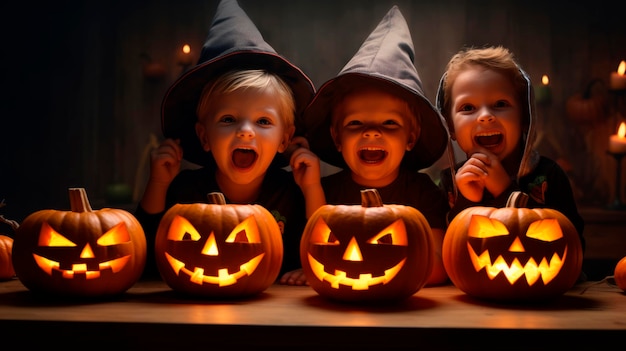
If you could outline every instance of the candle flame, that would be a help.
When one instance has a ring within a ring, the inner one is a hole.
[[[191,50],[189,45],[187,44],[185,44],[182,48],[183,53],[185,54],[189,54]]]
[[[621,76],[623,76],[625,74],[626,70],[626,61],[622,60],[620,64],[619,65],[617,73]]]
[[[626,136],[626,124],[625,122],[621,122],[618,131],[617,135],[618,133],[619,138],[625,138]]]
[[[547,75],[543,75],[542,78],[542,84],[544,85],[548,85],[549,83],[549,79]]]

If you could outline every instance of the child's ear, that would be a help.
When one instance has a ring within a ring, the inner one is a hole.
[[[289,146],[293,137],[295,133],[295,126],[291,126],[287,128],[286,127],[283,137],[283,141],[282,139],[280,146],[279,144],[278,152],[281,153],[285,152]]]
[[[334,143],[337,150],[337,151],[341,152],[341,144],[339,135],[335,128],[331,127],[330,126],[330,131],[331,137]]]
[[[421,132],[421,128],[419,127],[417,127],[415,131],[411,133],[410,134],[408,138],[406,147],[406,151],[411,151],[415,145],[419,137]]]
[[[196,134],[201,144],[204,151],[206,152],[210,151],[210,146],[208,138],[208,134],[203,124],[199,122],[196,122],[195,127]]]

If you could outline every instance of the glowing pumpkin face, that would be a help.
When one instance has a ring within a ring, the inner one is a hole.
[[[283,256],[282,237],[280,229],[273,216],[264,207],[257,205],[226,205],[222,193],[212,193],[209,200],[211,204],[178,204],[169,209],[162,219],[156,236],[155,249],[158,270],[166,283],[174,290],[193,295],[212,297],[240,297],[260,293],[272,284],[279,274]]]
[[[13,265],[19,279],[28,289],[61,295],[94,297],[119,294],[131,287],[141,276],[146,260],[146,240],[142,227],[132,214],[120,209],[105,209],[94,211],[90,207],[84,188],[70,189],[70,200],[72,211],[41,210],[27,217],[18,229],[14,242],[13,253]]]
[[[327,205],[320,208],[311,216],[303,233],[300,251],[302,267],[310,286],[321,295],[332,299],[348,301],[373,301],[394,300],[409,297],[424,286],[432,270],[433,260],[433,242],[431,230],[425,217],[417,210],[409,206],[395,205],[383,205],[378,193],[374,188],[362,191],[362,205]]]
[[[560,212],[550,209],[471,207],[458,214],[449,225],[444,240],[442,253],[445,267],[452,282],[460,289],[470,295],[481,298],[504,300],[527,300],[548,298],[561,295],[574,285],[582,268],[582,248],[578,234],[572,223]]]

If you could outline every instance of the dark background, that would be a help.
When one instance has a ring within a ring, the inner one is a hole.
[[[133,209],[142,192],[148,167],[143,153],[152,138],[160,140],[160,105],[163,94],[185,68],[177,64],[177,52],[184,43],[190,44],[196,60],[218,1],[178,0],[118,1],[11,1],[2,3],[2,101],[0,113],[0,198],[5,204],[0,214],[19,222],[32,212],[43,209],[69,210],[68,187],[85,187],[94,208],[117,206]],[[614,134],[620,117],[615,107],[620,97],[606,90],[610,74],[626,56],[626,5],[607,1],[464,1],[458,0],[426,1],[287,0],[269,1],[241,0],[240,4],[275,50],[303,69],[318,87],[339,72],[393,4],[397,4],[409,24],[416,51],[415,63],[424,84],[426,95],[434,102],[436,86],[450,56],[465,45],[503,44],[511,49],[536,84],[544,73],[550,75],[553,103],[540,109],[546,132],[538,146],[547,155],[572,165],[570,172],[578,201],[585,206],[602,206],[611,201],[615,190],[615,161],[606,155],[609,134]],[[611,104],[606,117],[597,126],[577,125],[569,121],[564,111],[565,101],[596,77],[600,79]],[[125,183],[132,187],[133,199],[122,204],[107,202],[105,190],[112,183]],[[167,72],[162,77],[153,79],[144,76],[142,68],[148,62],[147,57],[163,66]],[[448,160],[442,159],[429,173],[434,175]]]

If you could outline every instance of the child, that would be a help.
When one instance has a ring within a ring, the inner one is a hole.
[[[171,86],[164,98],[162,109],[162,128],[166,138],[152,155],[150,177],[136,213],[146,232],[149,245],[148,253],[153,254],[154,239],[159,222],[166,210],[176,203],[207,203],[207,193],[218,191],[223,193],[228,203],[253,203],[262,205],[275,216],[283,232],[284,256],[281,274],[300,268],[299,242],[306,220],[303,194],[294,181],[295,175],[304,192],[311,184],[321,189],[319,174],[312,173],[312,181],[300,174],[308,163],[318,159],[305,149],[297,150],[291,160],[294,175],[281,168],[280,153],[287,151],[295,131],[295,115],[299,115],[314,94],[314,87],[306,75],[275,52],[262,38],[236,1],[225,0],[220,2],[198,64]],[[158,274],[153,257],[149,255],[145,276]],[[182,158],[204,167],[180,171]]]
[[[578,232],[584,249],[583,229],[585,224],[578,212],[568,177],[555,162],[539,154],[533,148],[535,133],[534,95],[530,80],[516,62],[512,54],[505,48],[499,46],[462,50],[452,57],[440,82],[437,105],[448,124],[452,140],[456,140],[461,150],[466,153],[467,159],[451,168],[442,171],[442,185],[449,195],[451,203],[450,220],[463,209],[473,206],[503,207],[512,191],[523,191],[530,196],[527,206],[552,208],[561,212],[571,220]]]
[[[445,216],[449,209],[445,196],[427,174],[417,171],[431,165],[441,157],[448,143],[448,134],[443,120],[436,109],[424,96],[420,79],[413,63],[413,45],[407,23],[398,8],[394,5],[367,39],[356,54],[335,78],[331,79],[322,86],[305,112],[305,121],[311,150],[327,163],[344,169],[321,179],[327,202],[331,204],[360,204],[360,189],[377,188],[384,203],[410,205],[422,212],[431,226],[436,245],[436,265],[427,285],[446,283],[447,278],[441,258],[441,248],[446,227]]]

